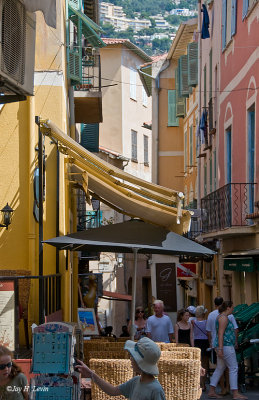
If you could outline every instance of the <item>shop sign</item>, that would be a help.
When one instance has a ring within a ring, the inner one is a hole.
[[[224,261],[224,270],[236,271],[253,272],[254,270],[254,261],[252,257],[248,258],[225,258]]]
[[[165,311],[168,312],[173,312],[177,311],[176,292],[176,267],[175,263],[156,263],[156,279],[157,295],[157,299],[164,301]]]
[[[177,278],[193,278],[193,274],[197,275],[196,274],[196,263],[181,263],[181,265],[187,270],[183,271],[181,268],[177,267]]]

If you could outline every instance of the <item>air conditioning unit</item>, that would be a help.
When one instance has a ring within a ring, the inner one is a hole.
[[[22,1],[18,0],[0,0],[0,93],[7,94],[33,95],[34,79],[35,49],[35,43],[36,21],[35,14],[27,12]]]

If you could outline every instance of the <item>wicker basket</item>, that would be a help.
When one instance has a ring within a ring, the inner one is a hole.
[[[89,351],[89,360],[92,359],[128,359],[130,356],[128,351],[124,351],[125,350],[121,351]]]
[[[104,358],[100,356],[99,355],[100,353],[105,352],[110,352],[108,353],[115,352],[124,352],[124,342],[98,342],[98,343],[90,341],[86,341],[85,343],[84,341],[84,361],[88,366],[90,357],[89,354],[91,352],[97,352],[98,356],[94,358]],[[126,356],[122,357],[120,358],[126,358],[124,357]],[[109,358],[111,357],[106,357]],[[116,358],[118,357],[113,357]]]
[[[169,352],[167,353],[173,352],[174,354],[178,352],[184,356],[181,358],[186,358],[190,359],[199,360],[201,359],[201,351],[199,348],[193,347],[176,347],[172,348],[168,348],[168,349],[164,351],[162,349],[162,352]],[[175,357],[170,357],[173,358]],[[177,358],[179,358],[178,356]]]
[[[170,360],[181,359],[193,359],[193,355],[192,353],[184,352],[165,351],[164,350],[163,352],[162,350],[160,359]]]
[[[201,364],[199,360],[184,360],[180,359],[176,360],[166,360],[162,358],[158,362],[159,372],[160,372],[158,378],[165,392],[165,396],[167,400],[195,400],[199,399],[201,394],[200,387],[200,368]]]
[[[90,368],[96,372],[99,376],[113,385],[117,386],[127,381],[133,377],[133,371],[130,360],[122,359],[90,359]],[[92,382],[91,391],[91,398],[94,400],[110,400],[114,399],[114,396],[109,396],[100,389],[97,385]],[[116,396],[116,399],[125,400],[125,396]]]

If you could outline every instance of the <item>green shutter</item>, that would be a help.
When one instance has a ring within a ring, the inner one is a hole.
[[[72,6],[77,10],[81,10],[81,0],[68,0],[68,4]]]
[[[181,97],[180,98],[179,92],[180,94],[179,85],[180,87],[179,76],[179,68],[176,68],[175,73],[175,79],[176,97],[176,117],[181,117],[182,119],[185,115],[185,99]]]
[[[213,98],[212,97],[212,50],[211,48],[209,55],[210,64],[209,67],[210,68],[209,73],[209,99]]]
[[[168,126],[179,126],[179,120],[176,116],[176,90],[168,90]]]
[[[208,195],[207,194],[207,165],[205,160],[204,167],[204,196]]]
[[[81,19],[77,18],[72,21],[69,19],[66,26],[67,32],[66,31],[67,45],[67,53],[68,73],[68,77],[71,81],[71,86],[81,82],[82,78],[82,24]],[[73,44],[73,39],[75,38],[70,38],[70,23],[76,26],[77,30],[77,42],[75,46]],[[69,12],[67,17],[71,18],[70,17]]]
[[[178,61],[179,74],[180,90],[180,94],[179,92],[180,97],[189,97],[188,75],[188,59],[187,55],[184,55],[180,57]]]
[[[81,141],[80,143],[83,147],[91,152],[99,152],[99,123],[94,123],[96,124],[81,124]]]
[[[198,83],[198,43],[194,42],[188,44],[188,51],[187,55],[188,59],[188,85],[191,86],[196,86]]]

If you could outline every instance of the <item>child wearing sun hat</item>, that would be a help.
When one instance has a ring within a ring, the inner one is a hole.
[[[157,363],[160,357],[161,352],[157,344],[147,337],[143,337],[137,342],[129,340],[125,343],[124,349],[130,353],[132,365],[134,373],[139,374],[126,382],[118,386],[114,386],[104,380],[93,371],[85,365],[82,361],[78,360],[77,370],[82,374],[82,377],[89,377],[107,394],[111,396],[116,396],[123,395],[127,398],[133,400],[165,400],[165,395],[162,387],[156,377],[159,373]]]

